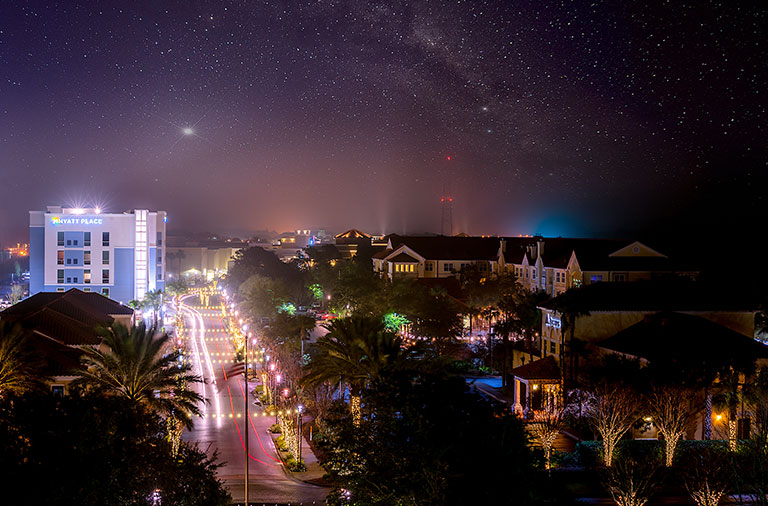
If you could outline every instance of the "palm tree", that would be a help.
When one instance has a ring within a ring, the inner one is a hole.
[[[739,373],[733,370],[722,374],[719,382],[722,387],[722,391],[711,399],[715,407],[727,412],[727,436],[729,443],[729,451],[735,451],[737,446],[738,426],[738,413],[740,405],[743,406],[744,400],[743,386],[739,379]]]
[[[11,395],[19,395],[39,388],[39,383],[37,379],[37,373],[35,364],[31,356],[26,350],[27,337],[20,324],[12,325],[6,322],[0,322],[0,398]]]
[[[155,328],[147,329],[143,323],[131,328],[115,323],[111,327],[98,329],[99,335],[103,337],[102,347],[107,350],[84,348],[83,364],[87,367],[82,373],[81,382],[94,388],[127,398],[167,417],[173,417],[179,420],[188,428],[192,428],[192,415],[200,415],[199,403],[205,400],[190,388],[190,384],[203,382],[202,378],[190,373],[192,365],[180,361],[180,351],[166,351],[171,349],[167,333],[155,338]]]
[[[162,307],[163,303],[163,292],[159,289],[154,290],[146,291],[144,298],[141,305],[145,308],[151,309],[153,312],[153,323],[156,328],[158,324],[158,315]]]
[[[188,293],[189,289],[188,284],[182,279],[180,278],[166,285],[165,293],[172,297],[175,304],[178,304],[179,298],[184,294]]]
[[[386,329],[383,320],[371,317],[353,316],[336,320],[326,326],[330,332],[318,340],[316,354],[307,367],[308,372],[302,381],[309,386],[330,382],[335,385],[348,384],[350,391],[350,406],[357,424],[360,420],[361,389],[367,384],[381,375],[385,370],[401,366],[406,357],[402,345],[402,340],[393,333]]]

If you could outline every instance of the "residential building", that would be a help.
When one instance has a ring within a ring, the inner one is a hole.
[[[133,310],[97,293],[70,288],[65,292],[40,292],[0,312],[0,324],[20,324],[22,328],[29,332],[29,345],[32,352],[42,365],[41,373],[47,377],[50,388],[55,394],[66,395],[70,383],[78,377],[79,360],[84,347],[99,347],[103,339],[97,335],[97,327],[110,327],[114,322],[130,327],[133,323],[134,314]]]
[[[542,290],[551,295],[557,296],[569,288],[601,282],[623,282],[653,279],[664,276],[684,276],[694,278],[698,275],[698,269],[686,263],[687,259],[671,259],[666,255],[638,241],[615,239],[534,238],[500,238],[497,272],[513,272],[521,284],[532,290]]]
[[[374,271],[391,279],[395,276],[404,276],[416,278],[439,278],[454,277],[464,268],[471,265],[476,265],[480,272],[491,272],[498,259],[500,241],[497,237],[431,236],[403,236],[392,234],[387,237],[387,245],[385,249],[373,255],[372,259]]]
[[[373,268],[379,275],[390,277],[400,275],[418,278],[454,277],[471,264],[482,273],[513,273],[521,284],[531,290],[542,290],[555,297],[569,288],[605,281],[621,282],[655,278],[667,275],[679,275],[694,277],[698,274],[697,270],[665,255],[637,241],[608,239],[586,239],[526,237],[412,236],[388,235],[386,248],[373,256]]]
[[[751,360],[768,358],[768,348],[755,339],[758,305],[750,295],[729,292],[718,286],[680,278],[620,283],[595,283],[552,299],[541,305],[541,326],[532,348],[516,347],[512,354],[512,378],[516,409],[542,409],[545,405],[531,396],[537,389],[570,388],[578,379],[581,371],[596,364],[607,351],[644,360],[658,360],[659,355],[676,359],[703,352],[718,355],[727,360]],[[701,436],[701,423],[698,429]]]
[[[136,299],[142,299],[148,290],[163,289],[165,285],[165,256],[166,212],[139,209],[123,213],[104,213],[99,209],[66,208],[49,206],[46,211],[30,211],[30,294],[41,292],[63,292],[72,288],[77,288],[85,292],[96,292],[118,301],[126,302]]]

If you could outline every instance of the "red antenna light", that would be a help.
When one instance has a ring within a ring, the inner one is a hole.
[[[443,198],[445,197],[441,198],[441,202],[445,202],[445,198]]]
[[[451,160],[451,156],[450,155],[445,158],[449,161]]]

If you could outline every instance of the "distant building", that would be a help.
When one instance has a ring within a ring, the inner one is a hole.
[[[416,278],[439,278],[454,277],[463,269],[471,265],[476,265],[480,272],[490,273],[498,258],[500,238],[440,236],[403,236],[392,234],[387,237],[387,247],[372,256],[373,267],[376,272],[391,279],[395,276],[404,276]]]
[[[557,295],[569,288],[600,282],[611,281],[620,282],[654,278],[667,275],[680,275],[695,278],[698,271],[639,242],[630,240],[521,237],[417,236],[402,236],[393,234],[388,236],[386,249],[373,255],[373,268],[379,274],[391,278],[396,275],[418,278],[436,278],[457,276],[463,269],[473,265],[480,273],[513,273],[521,284],[531,290],[541,290],[551,295]]]
[[[7,258],[20,257],[25,257],[29,256],[29,244],[24,243],[24,244],[18,242],[15,246],[7,248],[6,253],[7,251]]]
[[[249,243],[241,240],[219,240],[215,239],[205,240],[188,240],[182,237],[176,236],[168,238],[168,244],[166,248],[167,266],[168,275],[170,280],[180,277],[195,277],[199,276],[209,281],[226,274],[233,257],[239,250],[249,247]]]
[[[163,289],[165,285],[165,255],[166,213],[162,211],[135,210],[123,213],[103,213],[98,209],[80,209],[49,206],[46,211],[30,211],[30,294],[41,292],[63,292],[71,288],[77,288],[85,292],[97,292],[118,301],[127,302],[134,299],[142,299],[148,290]]]
[[[40,292],[0,312],[0,322],[20,325],[30,333],[29,345],[34,355],[41,363],[42,368],[41,373],[48,377],[50,387],[54,393],[63,395],[67,393],[69,383],[78,377],[77,372],[82,347],[99,347],[103,339],[96,334],[97,327],[107,327],[116,322],[128,327],[132,326],[134,314],[133,310],[97,293],[89,293],[75,289],[70,289],[63,293]]]
[[[354,257],[361,245],[372,245],[372,236],[356,229],[351,229],[339,234],[334,237],[336,247],[343,259],[348,259]]]

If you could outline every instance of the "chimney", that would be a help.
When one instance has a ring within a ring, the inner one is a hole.
[[[543,258],[544,248],[544,242],[541,238],[537,243],[538,249],[538,256]]]
[[[500,240],[501,248],[501,252],[503,255],[506,251],[506,239],[502,238]]]
[[[534,260],[538,257],[536,256],[537,250],[536,245],[532,245],[530,244],[527,246],[528,254],[531,260]]]

